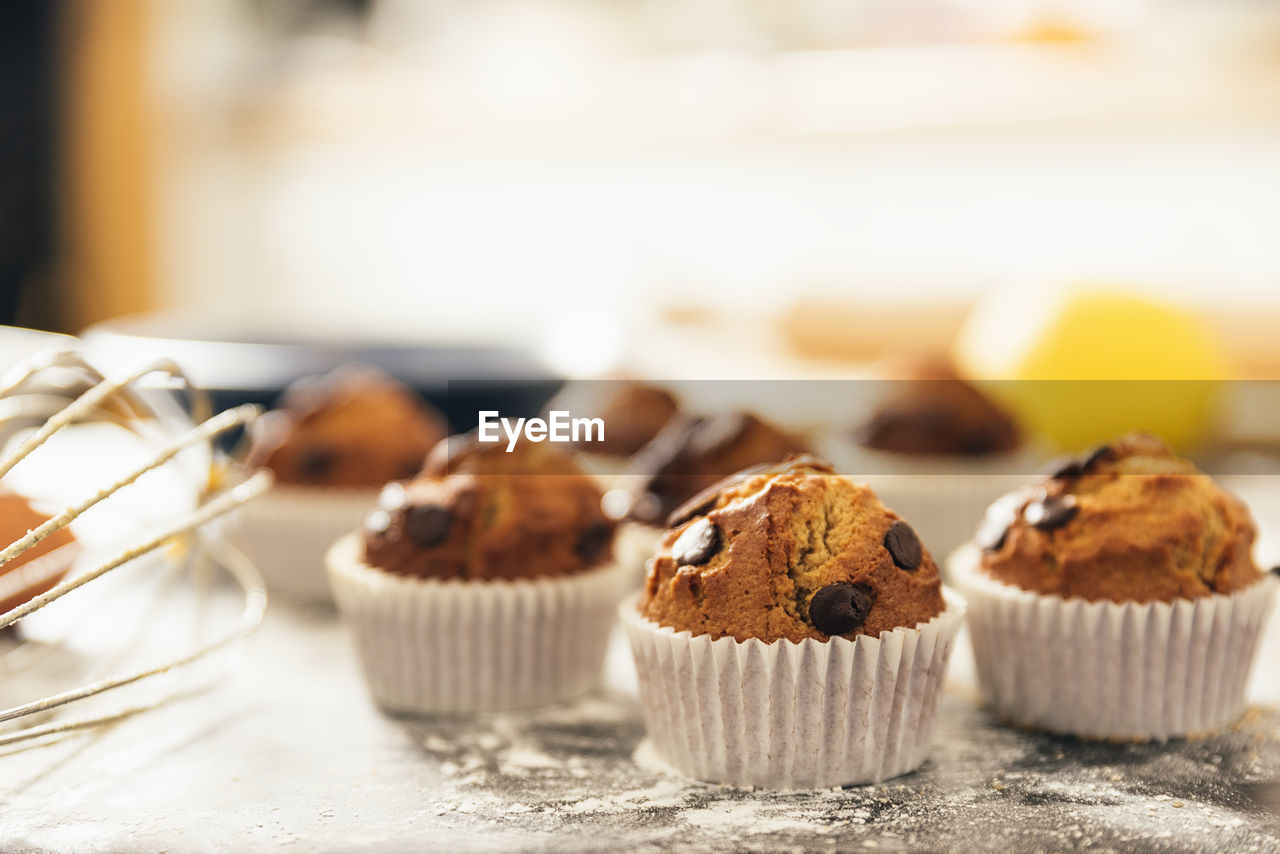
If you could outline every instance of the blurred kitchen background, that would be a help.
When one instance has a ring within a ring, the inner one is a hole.
[[[1218,330],[1243,376],[1276,376],[1280,353],[1274,342],[1280,302],[1280,2],[1257,0],[399,0],[12,0],[1,28],[0,269],[4,322],[77,333],[96,323],[192,338],[506,344],[527,348],[556,373],[590,376],[622,366],[654,376],[781,376],[910,349],[945,348],[971,302],[992,289],[1077,279],[1121,284],[1188,303]]]

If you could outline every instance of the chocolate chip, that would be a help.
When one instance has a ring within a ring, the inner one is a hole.
[[[1078,513],[1079,509],[1074,496],[1070,495],[1043,497],[1028,504],[1022,513],[1027,522],[1038,529],[1046,531],[1058,528],[1066,524]]]
[[[405,532],[412,541],[421,547],[427,548],[440,544],[447,536],[454,520],[450,509],[436,505],[427,504],[411,506],[405,512]]]
[[[335,462],[335,456],[331,450],[324,448],[317,448],[313,447],[302,450],[298,458],[298,470],[300,475],[307,480],[322,480],[328,475]]]
[[[1052,479],[1061,480],[1070,480],[1078,477],[1084,472],[1083,461],[1075,456],[1057,459],[1048,467],[1049,475]]]
[[[602,522],[596,522],[590,524],[581,531],[575,544],[574,551],[586,564],[591,565],[599,560],[612,542],[614,530],[612,525]]]
[[[896,565],[905,570],[914,570],[920,565],[923,555],[921,544],[916,534],[911,526],[900,520],[896,520],[884,536],[883,545],[887,549]]]
[[[666,520],[667,527],[676,527],[697,516],[703,515],[714,507],[720,493],[728,484],[724,481],[720,481],[715,484],[701,491],[679,506],[669,514]]]
[[[1082,473],[1087,473],[1100,461],[1114,459],[1116,455],[1115,450],[1109,445],[1104,444],[1096,447],[1085,456],[1081,463]]]
[[[672,556],[679,565],[700,565],[706,563],[719,548],[720,534],[715,524],[705,517],[691,524],[683,531],[672,546]]]
[[[988,551],[998,550],[1003,544],[1008,530],[1015,522],[1019,511],[1028,499],[1028,490],[1024,488],[1009,493],[999,498],[989,506],[974,536],[975,543],[981,548]]]
[[[839,582],[825,586],[813,595],[809,605],[810,620],[816,628],[829,635],[843,635],[863,625],[872,607],[873,597],[870,587],[861,583]]]
[[[1270,571],[1271,573],[1279,577],[1280,577],[1280,565],[1273,567]]]
[[[1115,450],[1110,446],[1105,444],[1096,447],[1086,454],[1060,460],[1053,464],[1050,475],[1053,479],[1062,480],[1071,480],[1088,473],[1098,463],[1104,460],[1115,458]]]

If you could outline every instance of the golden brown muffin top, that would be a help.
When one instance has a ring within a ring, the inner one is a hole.
[[[734,473],[751,466],[777,462],[792,453],[805,453],[809,450],[805,441],[748,412],[732,412],[700,417],[683,415],[672,418],[659,434],[632,459],[631,472],[644,478],[632,503],[631,517],[646,524],[661,525],[668,515],[689,498]]]
[[[1251,554],[1256,529],[1246,507],[1188,461],[1177,457],[1161,440],[1146,434],[1133,434],[1062,463],[1040,485],[1013,492],[992,504],[975,539],[983,549],[981,567],[999,581],[1041,593],[1096,600],[1150,602],[1234,592],[1252,584],[1262,576]]]
[[[575,382],[568,385],[547,404],[546,411],[566,410],[576,417],[602,418],[605,426],[603,441],[578,442],[575,447],[581,451],[615,457],[630,457],[650,442],[676,413],[678,408],[675,398],[668,392],[658,387],[627,379],[608,379]]]
[[[898,366],[890,372],[895,378],[888,381],[889,392],[868,421],[854,430],[857,441],[867,447],[894,453],[939,456],[980,456],[1014,450],[1020,444],[1020,433],[1013,419],[976,387],[963,379],[945,359],[935,358]]]
[[[780,465],[741,473],[691,500],[673,515],[674,526],[664,534],[650,568],[639,610],[659,625],[717,638],[801,641],[806,638],[874,636],[901,626],[914,627],[944,610],[938,568],[909,525],[883,506],[870,488],[834,473],[831,467],[807,457],[792,457]]]
[[[340,487],[376,487],[392,480],[416,475],[428,451],[447,434],[444,420],[410,389],[373,368],[344,367],[321,377],[306,378],[288,387],[278,408],[262,419],[252,438],[247,465],[272,469],[280,483]]]
[[[411,481],[386,485],[364,526],[366,562],[398,575],[481,580],[561,576],[585,571],[610,560],[615,524],[600,510],[601,492],[594,482],[580,471],[569,454],[550,445],[522,442],[508,455],[504,445],[483,445],[455,436],[450,454],[438,446],[421,474]]]

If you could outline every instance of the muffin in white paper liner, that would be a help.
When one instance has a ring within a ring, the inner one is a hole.
[[[232,522],[228,534],[257,564],[270,592],[283,598],[307,602],[329,601],[330,591],[325,575],[325,553],[337,538],[361,528],[366,514],[375,506],[380,488],[306,487],[276,484],[271,490],[243,507]]]
[[[372,695],[381,706],[395,712],[418,714],[494,711],[534,706],[568,699],[593,689],[601,680],[603,659],[618,600],[630,586],[630,569],[616,562],[578,574],[550,578],[483,581],[427,579],[399,576],[364,564],[361,535],[349,534],[333,544],[326,558],[334,599],[353,636]]]
[[[1094,601],[1035,593],[998,581],[981,571],[979,548],[969,543],[948,557],[948,581],[962,591],[969,604],[969,626],[979,682],[999,717],[1017,726],[1088,738],[1120,740],[1159,740],[1214,731],[1236,720],[1246,708],[1245,690],[1260,635],[1278,583],[1270,573],[1244,590],[1164,603]]]
[[[637,609],[638,597],[631,597],[619,607],[633,650],[648,737],[659,758],[683,774],[710,782],[777,789],[823,788],[877,782],[910,772],[922,764],[930,751],[933,726],[952,645],[963,619],[965,604],[957,594],[944,588],[945,611],[915,628],[898,628],[872,638],[764,642],[677,632],[647,619]]]

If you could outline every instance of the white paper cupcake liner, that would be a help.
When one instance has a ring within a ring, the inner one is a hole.
[[[1015,725],[1087,738],[1125,740],[1159,740],[1214,731],[1238,718],[1246,706],[1245,690],[1259,638],[1278,582],[1270,575],[1240,592],[1167,602],[1116,603],[1033,593],[992,579],[979,569],[980,551],[967,544],[948,558],[949,581],[958,587],[969,602],[969,622],[978,680],[998,716]]]
[[[391,711],[419,714],[491,711],[529,707],[568,699],[591,690],[600,683],[603,659],[618,600],[629,587],[629,569],[617,563],[579,574],[555,578],[485,581],[421,579],[398,576],[363,564],[363,546],[359,535],[347,535],[333,545],[326,558],[334,599],[352,633],[371,693],[380,705]]]
[[[953,642],[963,619],[965,604],[956,593],[944,589],[946,611],[916,628],[899,628],[872,638],[763,642],[758,640],[712,639],[660,626],[639,614],[634,596],[619,608],[632,645],[648,735],[658,757],[682,773],[709,782],[780,789],[822,788],[877,782],[915,770],[928,756],[937,706]]]
[[[331,593],[325,575],[325,552],[338,538],[361,528],[365,515],[376,505],[379,489],[304,487],[277,484],[268,492],[243,506],[231,523],[228,536],[255,561],[271,593],[282,598],[309,602],[328,601]]]

